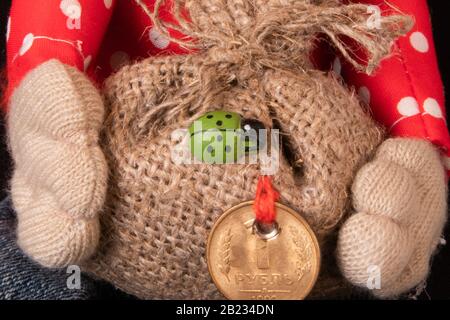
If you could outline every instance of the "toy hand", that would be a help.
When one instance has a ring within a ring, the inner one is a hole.
[[[103,154],[98,145],[98,134],[103,120],[104,106],[100,95],[84,74],[55,60],[50,60],[31,71],[16,90],[11,99],[9,122],[10,145],[15,165],[11,188],[12,199],[18,216],[18,227],[17,234],[19,246],[36,261],[47,267],[60,267],[79,262],[92,254],[98,242],[99,234],[98,213],[103,204],[106,191],[107,167]]]
[[[380,286],[372,292],[379,297],[394,297],[407,291],[426,279],[429,269],[430,258],[438,243],[446,218],[446,192],[445,172],[436,149],[427,141],[399,138],[386,140],[380,147],[374,160],[363,167],[357,175],[353,185],[353,202],[356,213],[347,220],[340,231],[337,254],[342,273],[353,285],[366,286],[371,276],[379,274]]]

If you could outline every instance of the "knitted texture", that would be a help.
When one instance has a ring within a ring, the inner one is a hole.
[[[380,297],[392,297],[402,293],[425,280],[429,270],[429,261],[439,241],[446,218],[447,203],[445,173],[437,151],[429,142],[409,139],[391,139],[383,143],[373,161],[362,168],[356,177],[353,186],[353,203],[357,214],[352,215],[343,226],[339,234],[338,251],[338,258],[342,272],[355,285],[367,287],[369,269],[373,266],[378,267],[380,278],[380,288],[373,290],[374,294]]]
[[[193,121],[208,111],[225,110],[241,114],[244,118],[257,119],[268,129],[277,128],[281,130],[283,145],[279,169],[272,180],[281,195],[281,202],[302,213],[318,237],[324,259],[319,280],[311,296],[316,297],[342,295],[347,285],[339,275],[333,257],[337,227],[350,207],[349,190],[357,170],[367,162],[384,137],[383,132],[363,109],[355,95],[332,76],[311,69],[306,56],[313,46],[314,35],[321,24],[337,37],[343,29],[343,34],[351,36],[352,31],[374,57],[387,51],[385,47],[380,51],[375,41],[388,45],[399,31],[368,30],[361,14],[367,12],[366,6],[347,7],[332,1],[326,1],[328,7],[319,8],[305,0],[292,7],[267,7],[268,12],[258,11],[246,1],[228,1],[237,5],[240,11],[236,12],[221,1],[186,1],[194,23],[186,27],[189,34],[199,40],[203,49],[193,55],[150,58],[123,68],[105,82],[107,114],[102,142],[110,171],[105,214],[101,216],[102,234],[98,253],[83,266],[86,270],[141,298],[186,299],[203,299],[222,298],[212,282],[208,272],[205,257],[207,235],[216,220],[227,208],[254,198],[260,166],[248,164],[220,165],[197,164],[187,165],[173,163],[172,150],[181,142],[171,137],[173,130],[188,128]],[[390,17],[393,27],[403,19]],[[373,37],[365,37],[364,32],[373,32]],[[332,16],[338,19],[329,26]]]
[[[70,275],[64,270],[51,270],[43,268],[24,255],[18,247],[15,240],[15,229],[16,221],[11,202],[8,198],[0,202],[0,300],[53,300],[57,299],[72,300],[99,298],[96,282],[81,274],[80,289],[69,289],[67,285],[67,280]]]
[[[11,185],[11,195],[18,216],[17,239],[20,247],[35,260],[45,266],[57,267],[79,262],[92,254],[98,243],[99,231],[98,212],[103,205],[106,186],[107,169],[105,159],[98,145],[98,132],[101,126],[104,112],[102,99],[85,75],[73,68],[67,67],[54,59],[43,64],[28,74],[11,98],[11,105],[8,122],[9,128],[10,147],[15,163],[15,169]]]

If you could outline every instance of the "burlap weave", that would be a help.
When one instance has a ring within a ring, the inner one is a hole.
[[[383,141],[383,132],[363,109],[354,93],[343,86],[339,79],[325,73],[313,70],[308,60],[317,32],[325,33],[352,63],[369,73],[388,51],[393,40],[408,29],[408,20],[400,16],[384,18],[381,30],[371,30],[366,25],[367,7],[363,5],[342,5],[335,1],[289,1],[204,0],[186,2],[193,23],[182,22],[181,27],[185,33],[200,40],[196,43],[197,53],[185,56],[153,57],[125,67],[106,81],[105,90],[107,113],[102,142],[110,173],[105,212],[101,214],[102,235],[98,252],[84,267],[92,273],[141,298],[161,298],[202,299],[221,298],[208,273],[205,257],[206,241],[212,225],[224,210],[254,197],[259,170],[258,165],[175,165],[171,159],[171,150],[177,142],[170,139],[174,129],[186,128],[205,112],[222,109],[239,113],[244,117],[261,121],[268,129],[276,127],[282,131],[283,147],[280,168],[274,178],[274,184],[281,194],[281,202],[302,213],[318,236],[324,258],[322,271],[313,296],[325,296],[346,286],[335,271],[333,256],[337,226],[348,211],[350,187],[357,170],[370,159],[375,149]],[[352,38],[368,51],[369,65],[358,62],[340,39],[340,34]]]

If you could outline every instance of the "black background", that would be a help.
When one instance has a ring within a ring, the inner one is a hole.
[[[441,73],[445,88],[450,88],[450,36],[448,34],[450,31],[450,1],[440,0],[427,0],[430,8],[433,27],[433,31]],[[423,300],[434,299],[450,299],[450,226],[446,227],[445,238],[448,239],[449,244],[440,248],[439,253],[435,256],[432,269],[425,292],[418,298]],[[5,133],[3,117],[0,117],[0,199],[7,195],[7,185],[11,172],[11,161],[7,151],[5,139]],[[0,0],[0,70],[3,70],[5,59],[5,39],[7,19],[11,0]],[[450,108],[450,89],[446,92],[447,102],[446,109],[449,116]]]

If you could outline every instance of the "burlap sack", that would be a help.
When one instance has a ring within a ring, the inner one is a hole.
[[[210,165],[206,164],[178,165],[172,161],[171,151],[177,142],[170,138],[174,130],[189,127],[192,122],[206,112],[219,109],[237,112],[245,118],[260,120],[268,129],[279,128],[282,134],[282,157],[279,170],[274,177],[274,185],[281,194],[280,202],[303,214],[318,237],[323,257],[322,270],[311,297],[342,295],[346,285],[337,271],[333,257],[337,228],[349,209],[349,189],[356,172],[371,156],[384,137],[383,132],[364,110],[354,93],[333,76],[313,69],[309,59],[316,35],[321,32],[358,68],[370,72],[389,51],[393,40],[408,29],[408,19],[397,15],[382,19],[382,29],[372,29],[367,25],[368,13],[366,5],[342,5],[336,1],[295,1],[200,0],[185,2],[193,23],[184,22],[176,0],[174,10],[179,16],[181,28],[184,33],[196,39],[197,53],[185,56],[153,57],[123,68],[107,80],[104,90],[108,110],[102,142],[110,171],[106,210],[101,214],[102,236],[98,253],[84,267],[93,274],[140,298],[214,299],[222,297],[210,279],[205,258],[207,236],[216,219],[227,209],[244,201],[254,199],[257,180],[260,173],[258,165]],[[353,39],[366,50],[368,63],[362,63],[349,52],[342,36]],[[165,26],[156,21],[163,33]]]

